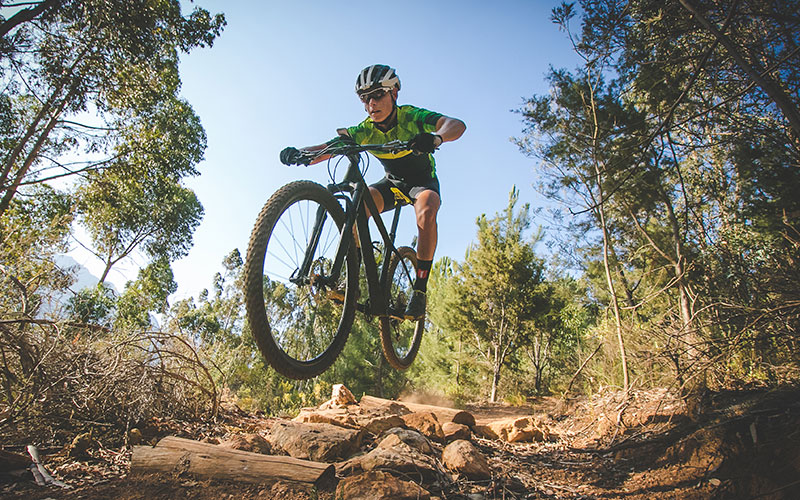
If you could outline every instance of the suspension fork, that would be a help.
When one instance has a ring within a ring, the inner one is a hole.
[[[351,239],[344,236],[350,232],[355,222],[355,212],[354,207],[358,207],[358,200],[362,195],[363,189],[359,189],[361,185],[365,185],[358,169],[359,156],[357,154],[348,156],[350,163],[343,183],[329,185],[328,189],[337,200],[344,200],[346,219],[340,236],[336,254],[330,276],[324,277],[327,284],[338,282]],[[308,278],[326,219],[326,210],[324,206],[320,205],[317,210],[315,221],[308,247],[307,246],[302,264],[290,280],[294,282],[305,282]],[[339,193],[353,192],[353,201],[345,195]]]
[[[290,279],[290,281],[304,283],[308,278],[317,248],[320,240],[326,217],[326,210],[324,206],[320,205],[317,210],[315,221],[308,246],[305,252],[303,261],[299,269],[295,271],[294,275]]]

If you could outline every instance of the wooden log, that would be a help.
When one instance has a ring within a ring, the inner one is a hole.
[[[27,469],[31,463],[31,458],[16,453],[0,450],[0,473],[20,470]]]
[[[335,465],[297,459],[286,456],[273,456],[225,448],[215,445],[174,437],[166,437],[157,443],[156,447],[144,446],[134,446],[131,462],[131,474],[157,473],[188,474],[201,478],[218,479],[256,483],[279,480],[311,484],[323,488],[330,486],[335,478]]]
[[[434,413],[440,423],[450,422],[456,414],[461,412],[462,410],[455,409],[431,405],[389,400],[367,395],[363,395],[359,404],[363,408],[375,408],[386,407],[393,403],[403,405],[413,412],[429,412]]]

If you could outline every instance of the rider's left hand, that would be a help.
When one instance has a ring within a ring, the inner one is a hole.
[[[420,133],[409,141],[409,147],[414,151],[428,154],[433,153],[438,146],[440,146],[443,141],[441,136],[429,133]]]
[[[287,147],[282,150],[280,154],[280,160],[283,164],[288,165],[295,165],[293,164],[302,165],[308,165],[308,161],[304,161],[302,154],[297,148],[291,147]]]

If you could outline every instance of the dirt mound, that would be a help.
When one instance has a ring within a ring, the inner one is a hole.
[[[428,438],[430,449],[410,440],[409,433],[386,434],[385,422],[414,422],[409,413],[432,413],[427,422],[453,419],[458,410],[426,411],[425,405],[391,406],[396,418],[383,417],[374,405],[369,409],[348,405],[309,410],[323,416],[327,422],[345,422],[341,428],[361,429],[360,449],[337,466],[339,482],[356,489],[360,480],[373,476],[403,484],[415,483],[432,498],[463,499],[613,498],[640,499],[752,498],[767,499],[800,499],[800,390],[795,388],[705,393],[685,401],[665,389],[627,393],[609,392],[588,398],[542,399],[527,407],[475,406],[468,409],[476,421],[468,448],[486,459],[490,477],[465,477],[442,459],[447,443]],[[59,479],[74,487],[69,490],[37,486],[25,477],[7,477],[0,485],[0,498],[38,499],[173,498],[217,499],[221,498],[332,499],[335,492],[282,482],[256,485],[170,475],[127,476],[130,450],[99,442],[81,458],[70,457],[66,441],[63,448],[42,450],[47,468]],[[155,422],[141,430],[145,444],[171,434],[218,444],[247,433],[271,437],[270,431],[283,420],[232,411],[215,422]],[[481,437],[474,432],[479,426],[503,419],[511,421],[527,416],[535,419],[536,425],[547,429],[549,440],[517,443]],[[6,444],[5,450],[20,453],[24,447]],[[427,472],[416,475],[414,463],[425,465]]]

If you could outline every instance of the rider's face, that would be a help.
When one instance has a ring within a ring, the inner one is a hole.
[[[391,115],[397,95],[397,90],[395,88],[390,92],[385,93],[381,98],[371,98],[366,102],[364,104],[366,111],[372,120],[377,123],[383,122],[385,120]]]

